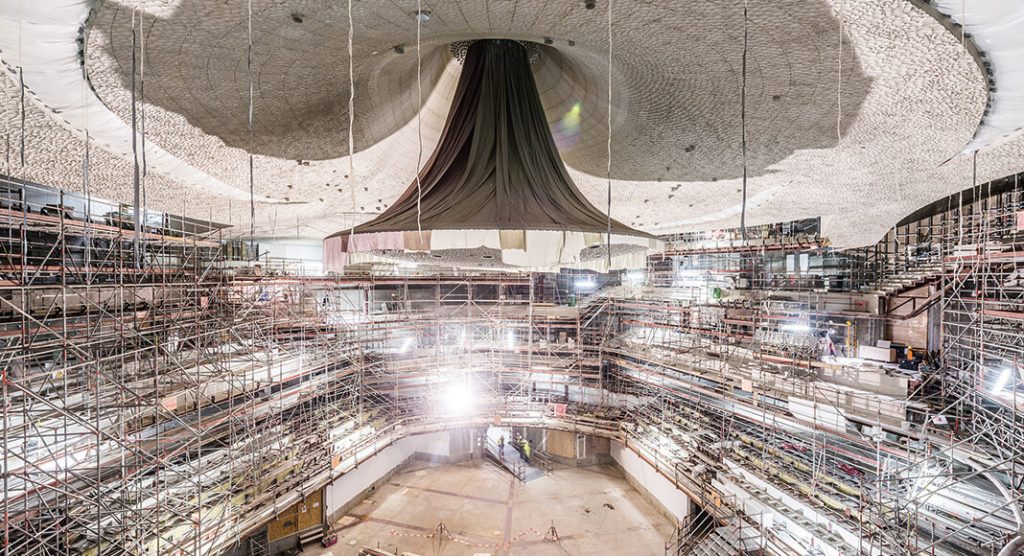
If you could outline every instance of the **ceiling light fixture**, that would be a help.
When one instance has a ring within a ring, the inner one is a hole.
[[[419,10],[416,15],[420,22],[428,22],[431,18],[431,12],[428,10]]]
[[[646,253],[663,245],[653,236],[611,219],[591,204],[574,184],[557,151],[529,63],[529,50],[514,40],[481,40],[470,45],[439,144],[413,183],[386,211],[367,223],[330,235],[324,242],[325,267],[340,273],[348,263],[377,261],[381,257],[400,260],[425,251],[439,258],[446,252],[458,253],[481,248],[489,249],[507,265],[535,269],[570,267],[600,271],[646,267]]]

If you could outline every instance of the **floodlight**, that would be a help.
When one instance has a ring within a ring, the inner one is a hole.
[[[781,329],[785,331],[796,332],[808,332],[812,329],[809,325],[801,323],[789,323],[781,326]]]
[[[476,405],[475,395],[469,383],[462,382],[448,384],[443,392],[442,401],[444,412],[450,416],[463,416],[469,414]]]
[[[588,290],[596,288],[596,283],[593,277],[588,277],[575,280],[575,286],[577,290]]]

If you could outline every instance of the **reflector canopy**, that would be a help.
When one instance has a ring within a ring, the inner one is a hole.
[[[532,74],[527,49],[515,40],[480,40],[469,46],[451,107],[437,147],[420,172],[420,184],[414,180],[396,202],[375,219],[325,239],[325,262],[330,270],[340,270],[354,253],[369,253],[376,257],[396,257],[409,252],[465,250],[457,259],[478,255],[491,262],[499,250],[502,264],[521,267],[546,268],[575,264],[607,270],[608,260],[604,247],[609,229],[609,217],[588,202],[571,179],[557,151]],[[612,267],[639,266],[648,248],[657,248],[656,238],[611,219]],[[604,256],[584,256],[584,249],[599,249]]]

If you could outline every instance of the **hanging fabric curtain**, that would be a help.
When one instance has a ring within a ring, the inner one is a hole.
[[[415,181],[385,212],[367,223],[330,235],[324,242],[326,269],[340,272],[355,252],[385,257],[427,251],[440,259],[446,251],[462,252],[462,259],[473,254],[517,267],[544,268],[573,265],[608,271],[608,259],[604,245],[609,228],[607,216],[586,200],[571,179],[557,151],[530,68],[528,50],[516,40],[480,40],[469,46],[440,142],[420,173],[420,196]],[[661,246],[653,236],[611,220],[612,267],[641,267],[647,251]]]

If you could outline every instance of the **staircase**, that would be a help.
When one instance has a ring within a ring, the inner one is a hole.
[[[924,285],[937,280],[943,274],[943,263],[939,261],[924,261],[904,271],[884,277],[874,284],[867,292],[883,296],[892,296]]]
[[[739,555],[744,553],[740,539],[735,528],[731,526],[722,526],[714,529],[706,536],[693,546],[686,554],[694,556],[726,556]]]
[[[526,483],[526,464],[520,458],[515,449],[510,446],[506,445],[503,454],[497,443],[489,437],[485,437],[484,455],[500,467],[510,473],[521,483]]]
[[[323,530],[321,526],[317,525],[317,526],[304,530],[299,533],[299,542],[300,546],[304,547],[309,544],[322,542],[323,534]]]
[[[249,548],[248,554],[251,556],[269,556],[269,543],[266,529],[264,529],[248,538]]]
[[[684,556],[691,553],[694,548],[702,543],[715,529],[715,520],[709,514],[703,512],[698,514],[691,513],[686,518],[675,530],[672,537],[666,544],[665,556]]]

